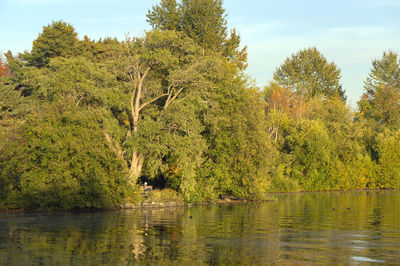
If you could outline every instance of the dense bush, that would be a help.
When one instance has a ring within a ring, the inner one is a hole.
[[[8,205],[20,208],[60,209],[83,208],[109,208],[123,202],[129,191],[124,167],[107,145],[104,139],[103,131],[96,118],[97,114],[86,112],[80,109],[58,106],[52,106],[39,113],[30,115],[27,120],[17,130],[18,137],[8,137],[0,161],[0,181],[8,186],[2,186],[2,197],[7,199]]]

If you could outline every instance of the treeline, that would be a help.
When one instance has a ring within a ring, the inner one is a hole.
[[[262,199],[268,192],[287,191],[310,191],[385,188],[400,188],[400,60],[396,52],[385,52],[381,58],[373,61],[371,71],[365,82],[365,92],[358,104],[360,109],[355,113],[347,106],[345,92],[340,83],[341,71],[315,48],[304,49],[291,56],[275,71],[273,81],[260,91],[245,74],[247,54],[235,29],[228,32],[225,11],[220,0],[163,0],[148,11],[147,19],[153,29],[141,37],[126,38],[122,41],[111,38],[93,40],[87,37],[80,39],[71,24],[58,20],[46,26],[32,44],[32,50],[16,55],[8,51],[0,65],[0,207],[29,208],[110,208],[126,201],[134,201],[140,191],[139,184],[145,181],[159,188],[171,188],[177,191],[189,202],[212,201],[222,194],[249,199]]]

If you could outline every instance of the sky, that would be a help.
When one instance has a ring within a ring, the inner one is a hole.
[[[286,58],[304,48],[315,47],[326,57],[329,62],[334,62],[341,71],[342,75],[341,82],[348,98],[348,102],[354,109],[363,91],[363,83],[369,72],[372,60],[380,58],[384,51],[392,50],[400,53],[400,0],[235,0],[225,0],[224,5],[227,15],[228,27],[237,29],[241,36],[242,44],[248,46],[248,67],[247,72],[262,89],[272,79],[274,70],[281,65]],[[81,38],[86,35],[93,39],[108,37],[116,37],[121,40],[127,35],[134,36],[143,36],[145,31],[151,29],[146,20],[146,11],[159,2],[157,0],[0,0],[0,16],[4,25],[0,28],[0,53],[10,50],[15,54],[31,49],[33,40],[37,38],[43,27],[54,21],[61,20],[72,24]]]

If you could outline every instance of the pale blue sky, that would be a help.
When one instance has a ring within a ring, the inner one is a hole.
[[[224,0],[224,6],[228,15],[227,19],[230,27],[235,27],[242,36],[242,44],[248,45],[249,59],[248,74],[255,79],[261,88],[272,79],[273,72],[287,57],[301,49],[313,46],[317,47],[330,61],[334,61],[342,71],[342,83],[351,104],[353,107],[363,92],[363,81],[368,74],[372,59],[377,58],[386,50],[400,51],[400,0],[263,0]],[[42,27],[54,20],[62,20],[72,24],[81,38],[85,35],[95,39],[108,36],[123,39],[126,34],[135,36],[142,35],[144,31],[150,29],[146,21],[146,12],[159,0],[0,0],[0,16],[2,20],[0,31],[0,52],[10,50],[14,53],[30,50],[32,42],[41,31]]]

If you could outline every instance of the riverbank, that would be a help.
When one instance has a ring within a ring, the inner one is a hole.
[[[361,192],[371,192],[395,190],[398,189],[361,189],[345,191],[312,191],[290,192],[277,192],[269,193],[265,200],[255,200],[239,199],[226,195],[222,195],[220,199],[202,203],[188,203],[184,201],[181,195],[174,191],[169,189],[165,189],[163,190],[154,190],[147,194],[143,194],[133,203],[128,201],[108,210],[132,209],[161,209],[166,208],[187,207],[205,205],[230,204],[237,204],[249,202],[274,201],[278,201],[277,196],[296,194],[313,194],[336,193]],[[0,208],[0,213],[20,213],[58,211],[64,211],[62,210],[30,210],[11,208]],[[98,209],[91,208],[87,209],[79,209],[63,210],[66,211],[87,211],[106,210],[108,209]]]
[[[225,204],[236,204],[248,202],[253,200],[242,199],[238,199],[231,196],[225,195],[221,195],[219,199],[207,202],[199,203],[189,203],[185,202],[181,195],[175,191],[168,189],[161,190],[154,190],[138,195],[133,199],[128,198],[125,202],[109,210],[130,209],[160,209],[165,208],[188,207],[202,205]],[[0,213],[19,213],[58,211],[63,211],[57,209],[31,210],[12,208],[0,208]],[[88,211],[103,210],[90,208],[88,209],[78,209],[64,210],[67,211]],[[274,197],[274,195],[263,201],[272,201],[277,199]]]

